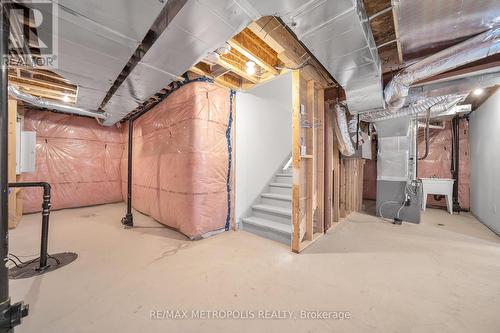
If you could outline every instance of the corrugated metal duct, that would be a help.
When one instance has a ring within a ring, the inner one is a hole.
[[[390,109],[394,110],[394,112],[403,107],[411,85],[416,82],[453,69],[472,62],[482,59],[500,52],[500,28],[495,28],[481,34],[426,58],[412,65],[395,75],[395,76],[386,87],[384,91],[385,99]]]

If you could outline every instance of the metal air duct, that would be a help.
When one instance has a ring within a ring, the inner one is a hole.
[[[38,107],[47,109],[52,110],[60,111],[66,113],[96,118],[105,120],[107,118],[105,113],[96,112],[84,110],[84,109],[72,106],[66,104],[49,101],[40,98],[23,92],[18,89],[14,85],[9,85],[8,90],[9,94],[18,99]]]
[[[482,59],[500,52],[500,28],[494,28],[456,45],[428,57],[408,67],[397,74],[386,87],[384,91],[385,100],[389,107],[393,112],[403,107],[411,85],[416,82],[453,69],[472,62]]]

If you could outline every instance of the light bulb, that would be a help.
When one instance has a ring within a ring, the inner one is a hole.
[[[473,92],[473,95],[478,96],[482,95],[484,91],[483,89],[479,88],[477,90],[476,88]]]
[[[252,61],[248,61],[246,64],[246,70],[247,74],[252,75],[254,75],[256,72],[256,63]]]

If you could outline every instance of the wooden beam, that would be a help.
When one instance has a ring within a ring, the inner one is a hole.
[[[267,16],[259,19],[251,23],[248,27],[249,29],[278,53],[278,58],[283,62],[286,67],[293,68],[303,65],[307,61],[311,66],[303,67],[302,74],[309,79],[313,79],[318,82],[321,86],[326,87],[336,83],[329,78],[329,74],[322,68],[321,64],[309,55],[309,54],[294,36],[274,17]]]
[[[27,85],[17,84],[19,83],[12,83],[17,86],[20,90],[32,95],[39,97],[47,98],[68,103],[76,103],[76,95],[71,95],[56,91],[44,89],[40,87]],[[63,100],[65,96],[68,96],[70,102],[66,102]]]
[[[40,80],[32,78],[19,77],[19,76],[13,74],[9,74],[9,80],[12,81],[21,83],[35,86],[39,86],[48,89],[52,89],[62,91],[66,91],[71,93],[76,94],[77,88],[77,87],[73,85],[63,84],[59,84],[48,81]]]
[[[257,83],[260,81],[259,80],[256,76],[248,74],[244,69],[238,66],[233,64],[228,61],[229,56],[227,55],[223,55],[216,63],[226,68],[232,72],[240,76],[253,83]]]
[[[400,40],[399,28],[397,12],[396,13],[395,5],[392,9],[393,20],[395,36],[396,38],[397,47],[399,64],[400,63],[401,65],[404,61],[403,57],[402,48]]]
[[[214,77],[209,73],[205,72],[204,70],[199,67],[200,63],[190,69],[190,71],[198,75],[207,77],[214,80],[214,83],[218,84],[220,86],[235,90],[241,90],[241,83],[236,80],[237,79],[233,80],[231,76],[226,74],[218,77]]]
[[[279,60],[275,51],[273,50],[256,35],[247,28],[228,41],[229,45],[267,71],[275,75],[279,75],[279,71],[272,66],[278,65]],[[267,48],[271,50],[266,50]]]

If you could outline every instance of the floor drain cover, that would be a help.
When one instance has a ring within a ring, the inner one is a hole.
[[[49,267],[42,271],[38,270],[39,264],[39,258],[27,264],[20,264],[9,269],[9,279],[23,279],[32,277],[44,274],[55,270],[65,266],[76,260],[78,256],[76,253],[66,252],[50,255],[48,258],[48,263]]]
[[[439,223],[438,226],[445,226],[445,224]]]

